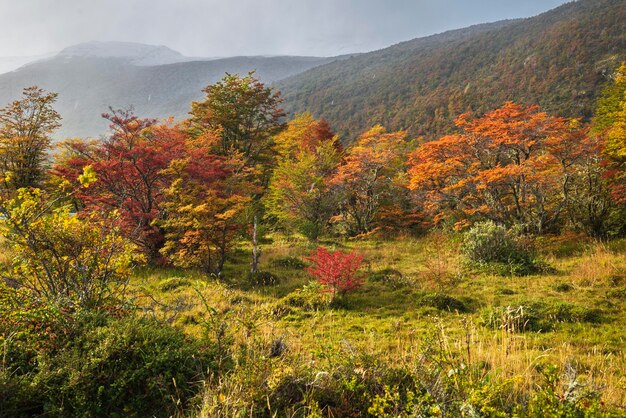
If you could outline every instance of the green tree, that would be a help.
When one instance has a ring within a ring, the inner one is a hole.
[[[279,162],[273,173],[266,201],[270,213],[278,218],[284,228],[289,229],[294,227],[314,242],[323,232],[338,206],[337,195],[331,184],[332,175],[336,172],[341,160],[341,155],[338,137],[333,134],[323,120],[315,121],[310,114],[303,114],[290,121],[286,130],[275,138],[279,152]]]
[[[257,223],[263,212],[260,200],[267,187],[275,161],[275,153],[273,137],[284,128],[283,119],[286,113],[280,108],[282,100],[280,93],[267,86],[254,77],[254,72],[250,72],[244,77],[228,74],[220,81],[203,89],[206,95],[204,101],[192,103],[191,117],[189,121],[190,133],[197,138],[206,134],[213,135],[218,131],[219,139],[216,149],[217,154],[228,158],[232,157],[241,158],[246,168],[253,170],[254,176],[249,177],[254,184],[248,189],[257,188],[247,212],[249,222],[253,224],[252,243],[253,247],[252,272],[256,272],[260,255],[257,243]]]
[[[60,126],[61,117],[52,107],[57,97],[57,93],[50,93],[35,86],[24,88],[22,99],[13,102],[0,110],[0,180],[5,191],[14,191],[23,187],[36,187],[40,185],[46,173],[45,165],[51,141],[50,135]]]
[[[190,126],[192,134],[197,137],[207,132],[219,132],[220,139],[216,154],[226,156],[236,151],[242,154],[247,165],[261,165],[271,166],[271,161],[273,157],[273,136],[280,132],[284,126],[282,120],[285,114],[280,105],[282,101],[279,93],[268,87],[254,77],[254,73],[250,72],[244,77],[228,74],[220,81],[203,89],[206,96],[204,101],[192,103]]]

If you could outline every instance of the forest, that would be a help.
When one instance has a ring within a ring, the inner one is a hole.
[[[534,104],[503,101],[489,109],[464,113],[448,122],[452,129],[432,139],[373,123],[350,140],[337,134],[330,122],[306,112],[287,117],[281,92],[249,74],[230,74],[203,89],[204,100],[191,103],[187,119],[180,121],[143,118],[131,109],[112,109],[103,116],[111,127],[102,139],[73,138],[56,144],[51,136],[63,123],[54,106],[58,95],[35,86],[24,89],[21,98],[0,109],[0,416],[315,417],[565,417],[626,416],[626,72],[625,63],[611,72],[589,115],[562,117]]]
[[[408,130],[412,137],[422,137],[431,140],[453,132],[455,116],[467,112],[485,113],[498,107],[508,99],[524,105],[538,105],[551,114],[573,118],[591,119],[602,83],[625,59],[626,37],[623,23],[626,19],[626,2],[622,0],[579,0],[569,2],[535,17],[484,24],[407,41],[384,49],[363,54],[312,69],[279,82],[279,86],[285,93],[285,108],[293,112],[309,112],[326,118],[342,137],[351,141],[373,124],[381,124],[391,130]]]

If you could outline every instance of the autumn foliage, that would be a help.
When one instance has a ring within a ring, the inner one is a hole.
[[[363,257],[353,252],[349,253],[338,251],[331,252],[323,247],[318,247],[310,256],[308,260],[314,264],[306,270],[322,285],[332,294],[333,298],[338,294],[343,295],[360,287],[363,283],[363,276],[358,274],[358,271],[362,265]]]
[[[464,114],[455,121],[461,133],[447,136],[422,145],[410,157],[409,188],[414,191],[436,223],[446,219],[455,221],[458,228],[478,219],[490,219],[508,226],[518,225],[530,232],[541,233],[557,228],[564,217],[571,195],[571,187],[576,176],[580,173],[576,168],[579,163],[594,152],[593,143],[587,141],[587,130],[573,120],[554,117],[540,111],[537,106],[525,106],[509,102],[497,109],[477,118]]]

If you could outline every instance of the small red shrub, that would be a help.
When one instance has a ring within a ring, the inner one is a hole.
[[[314,264],[306,270],[328,291],[332,293],[333,297],[338,293],[343,294],[355,290],[363,284],[363,275],[356,274],[362,265],[363,257],[353,252],[349,253],[345,253],[340,251],[331,252],[323,247],[318,247],[307,259]]]

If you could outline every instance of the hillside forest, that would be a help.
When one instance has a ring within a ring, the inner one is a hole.
[[[250,74],[230,74],[203,89],[204,99],[191,103],[188,117],[183,121],[144,119],[130,108],[113,110],[103,115],[110,125],[109,134],[98,140],[76,138],[53,144],[51,136],[63,123],[54,106],[58,95],[35,86],[24,89],[22,97],[0,109],[0,227],[2,234],[0,297],[0,416],[390,417],[436,416],[491,417],[561,417],[626,416],[626,69],[624,64],[607,77],[590,115],[566,118],[535,105],[504,101],[485,111],[464,113],[449,122],[454,128],[433,140],[374,124],[345,141],[326,120],[305,112],[287,119],[281,93]]]

